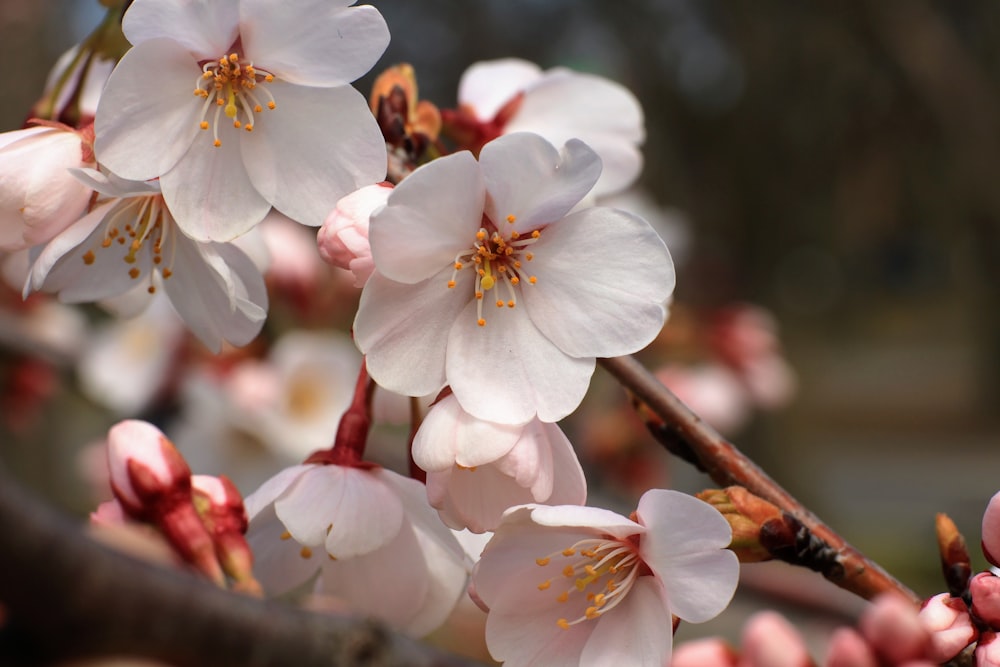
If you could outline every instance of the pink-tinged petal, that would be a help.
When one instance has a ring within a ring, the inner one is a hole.
[[[328,553],[337,558],[350,558],[372,552],[395,539],[403,520],[403,510],[398,496],[366,471],[332,465],[318,467],[302,475],[292,490],[277,499],[274,504],[276,513],[296,540],[309,546],[325,545]]]
[[[182,45],[199,59],[217,59],[225,54],[237,39],[240,0],[135,0],[122,18],[122,29],[129,42],[134,45],[157,38],[168,38]]]
[[[872,649],[860,634],[852,628],[842,627],[835,630],[831,637],[824,663],[824,667],[876,667],[880,664]]]
[[[920,611],[918,616],[921,624],[930,635],[930,646],[925,656],[937,664],[948,662],[976,640],[978,631],[972,622],[967,606],[962,599],[949,597],[945,592],[929,599]],[[970,591],[975,609],[978,600],[976,594],[970,585]],[[989,618],[978,614],[979,618],[992,625]],[[983,573],[995,579],[992,573]]]
[[[413,530],[409,525],[404,525],[391,541],[374,551],[356,557],[327,560],[316,583],[315,592],[347,603],[354,613],[374,617],[400,630],[406,629],[423,607],[428,593],[429,581],[425,573],[426,563]]]
[[[991,498],[982,518],[981,530],[982,540],[982,550],[987,560],[996,567],[1000,562],[1000,492]]]
[[[748,620],[742,635],[742,663],[754,667],[812,667],[813,663],[809,655],[802,637],[792,624],[781,615],[773,611],[763,611],[755,614]]]
[[[90,189],[94,190],[108,198],[122,198],[160,194],[159,181],[134,181],[123,179],[111,173],[106,173],[90,168],[75,168],[68,171],[78,181]]]
[[[473,470],[455,468],[442,472],[429,473],[427,479],[428,500],[441,511],[441,518],[450,527],[456,529],[467,528],[470,532],[481,533],[493,530],[498,526],[504,511],[513,506],[535,501],[530,490],[518,484],[515,479],[502,473],[493,465],[484,465]]]
[[[460,104],[472,107],[479,121],[488,121],[493,119],[502,107],[528,86],[542,77],[541,69],[533,63],[523,60],[511,58],[475,63],[464,72],[459,83],[458,92],[458,100]]]
[[[176,165],[188,150],[200,130],[203,102],[193,91],[200,69],[195,58],[176,42],[168,39],[153,39],[129,50],[113,71],[99,102],[95,123],[95,153],[99,162],[121,177],[139,181],[149,180],[163,175]]]
[[[415,463],[427,472],[448,470],[457,463],[468,468],[491,463],[511,450],[516,444],[521,433],[521,427],[498,424],[477,419],[464,411],[453,395],[449,395],[434,405],[428,412],[414,438],[412,452]]]
[[[593,534],[606,534],[618,538],[623,538],[638,534],[643,535],[647,533],[647,529],[641,525],[612,511],[601,508],[572,505],[553,506],[543,505],[533,506],[531,513],[531,520],[540,526],[572,528],[578,529],[587,528]]]
[[[577,138],[592,148],[601,158],[604,168],[593,194],[600,195],[622,190],[632,183],[641,171],[643,157],[636,147],[645,139],[644,121],[641,107],[633,94],[621,85],[602,77],[559,68],[547,72],[527,88],[519,108],[506,127],[505,132],[535,132],[557,146],[572,138]]]
[[[115,424],[108,432],[107,443],[108,467],[111,485],[120,501],[137,510],[143,509],[150,494],[165,494],[175,491],[189,490],[191,472],[183,458],[161,431],[150,423],[139,420],[124,420]],[[132,473],[137,466],[143,473],[142,479],[137,479]]]
[[[675,281],[674,268],[667,249],[651,227],[641,219],[614,209],[594,208],[580,211],[545,229],[532,249],[536,258],[529,269],[537,278],[536,285],[526,285],[521,292],[532,321],[556,347],[572,357],[611,357],[632,353],[644,347],[658,335],[666,318],[665,302],[672,292]]]
[[[577,140],[568,140],[561,152],[542,137],[528,133],[517,133],[503,136],[485,145],[480,154],[480,164],[489,196],[485,213],[500,229],[525,233],[561,219],[587,195],[602,172],[600,159],[589,147]]]
[[[1000,627],[1000,578],[989,571],[978,573],[972,577],[969,583],[969,594],[972,600],[971,607],[973,614],[986,625],[993,627]]]
[[[439,391],[445,382],[445,357],[448,334],[473,288],[471,275],[459,275],[457,288],[450,290],[445,286],[451,274],[447,266],[442,272],[423,282],[411,285],[391,281],[377,273],[373,274],[364,288],[354,324],[355,341],[362,353],[367,355],[368,372],[378,384],[392,391],[413,396],[422,396]]]
[[[673,648],[671,660],[671,667],[738,667],[738,656],[732,647],[725,640],[715,637],[709,637],[701,639],[688,640]]]
[[[643,542],[643,554],[648,563],[654,567],[660,563],[665,570],[673,557],[726,548],[731,540],[731,529],[725,518],[711,505],[690,495],[673,490],[653,489],[644,493],[638,504],[637,513],[638,521],[650,530]]]
[[[258,224],[268,213],[271,205],[255,188],[245,168],[240,151],[239,136],[224,136],[221,146],[214,146],[211,134],[204,132],[195,138],[188,151],[178,164],[159,179],[164,199],[178,226],[185,234],[198,241],[228,242],[245,233]]]
[[[735,592],[739,577],[739,563],[735,553],[726,549],[719,549],[698,554],[689,554],[671,559],[670,571],[659,570],[647,561],[653,571],[664,584],[672,613],[686,621],[693,623],[700,623],[715,617],[727,607]],[[646,536],[653,535],[651,530]]]
[[[535,426],[542,423],[535,419],[525,426],[517,443],[506,455],[496,461],[493,466],[518,485],[530,491],[528,498],[520,503],[510,503],[510,505],[530,502],[547,503],[552,489],[554,475],[551,449],[548,442],[539,437],[541,431]]]
[[[417,169],[393,190],[385,207],[373,217],[369,231],[372,253],[376,266],[383,275],[399,282],[412,283],[428,278],[443,267],[452,265],[458,253],[471,250],[481,224],[485,195],[485,185],[478,165],[470,153],[464,151],[434,161]]]
[[[575,667],[580,664],[580,655],[597,625],[585,622],[562,629],[556,621],[574,612],[556,601],[557,593],[551,590],[542,591],[534,590],[528,592],[528,597],[520,595],[520,585],[509,585],[491,609],[486,621],[486,643],[493,658],[507,665],[516,666]]]
[[[32,291],[42,290],[47,282],[49,291],[58,291],[74,283],[82,276],[84,281],[94,274],[82,259],[86,249],[75,250],[91,236],[117,202],[109,201],[97,207],[47,244],[36,257],[31,266],[23,294],[24,298]],[[94,238],[96,247],[100,248],[100,242]]]
[[[671,614],[665,606],[656,582],[652,577],[640,577],[620,604],[593,621],[596,625],[582,652],[579,663],[580,667],[601,667],[618,664],[657,667],[668,664],[672,649]]]
[[[289,467],[284,469],[266,481],[254,492],[246,496],[244,503],[248,516],[252,520],[269,505],[273,503],[276,499],[290,489],[303,473],[317,466],[310,464]]]
[[[467,579],[465,563],[465,552],[452,531],[443,525],[434,510],[427,504],[424,485],[416,481],[385,470],[372,472],[388,486],[392,486],[401,497],[409,524],[416,538],[425,561],[428,588],[423,604],[403,630],[413,636],[423,636],[440,626],[448,616],[465,590]]]
[[[595,359],[577,359],[566,355],[537,329],[523,308],[497,308],[488,296],[482,310],[486,326],[478,326],[475,300],[471,301],[458,316],[448,336],[446,370],[448,382],[461,405],[468,412],[479,418],[500,423],[515,424],[524,423],[536,416],[543,421],[556,422],[576,409],[586,392],[595,366]],[[482,369],[500,369],[485,380]]]
[[[544,502],[554,505],[578,504],[582,505],[586,502],[587,494],[587,487],[585,475],[575,451],[563,432],[556,424],[538,422],[538,426],[542,429],[549,443],[552,454],[552,466],[554,477],[550,496]]]
[[[375,7],[369,6],[349,7],[350,2],[323,0],[297,0],[294,12],[286,5],[269,0],[242,0],[240,4],[241,34],[247,56],[258,66],[280,78],[299,85],[328,87],[348,84],[368,72],[383,53],[389,42],[389,32],[384,19]]]
[[[173,274],[162,282],[174,308],[199,340],[215,353],[220,352],[223,340],[239,347],[248,343],[260,332],[267,314],[267,293],[263,278],[250,259],[235,246],[218,244],[199,244],[178,233],[174,249]]]
[[[861,616],[858,626],[862,634],[884,660],[893,665],[923,658],[930,645],[930,635],[920,623],[917,610],[909,600],[900,595],[892,593],[884,593],[875,598],[874,602]]]
[[[303,546],[295,540],[284,537],[286,530],[285,525],[277,518],[273,506],[268,504],[251,519],[246,536],[248,544],[254,555],[254,576],[269,595],[280,595],[300,586],[313,576],[328,559],[325,553],[320,550],[303,550]]]
[[[364,97],[350,86],[331,88],[311,88],[278,82],[266,85],[276,101],[276,109],[257,113],[254,132],[240,132],[242,159],[255,189],[278,210],[299,223],[319,227],[341,198],[361,187],[383,181],[386,173],[386,152],[384,139]]]

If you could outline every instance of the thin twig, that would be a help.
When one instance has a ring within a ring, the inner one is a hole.
[[[602,366],[668,425],[675,437],[694,454],[698,465],[720,486],[740,485],[796,517],[814,535],[836,552],[836,559],[842,567],[823,573],[826,577],[838,586],[869,600],[881,593],[894,591],[917,603],[921,600],[915,593],[857,550],[787,492],[746,456],[697,416],[632,356],[598,360]]]

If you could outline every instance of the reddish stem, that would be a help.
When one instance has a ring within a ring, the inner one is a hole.
[[[341,418],[332,448],[313,452],[304,463],[330,464],[354,467],[368,467],[374,465],[363,461],[364,453],[371,424],[371,401],[375,386],[368,375],[365,361],[363,358],[360,368],[351,404]]]

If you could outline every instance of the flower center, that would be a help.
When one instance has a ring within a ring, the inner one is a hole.
[[[103,221],[104,230],[99,244],[94,244],[81,256],[86,266],[94,265],[97,257],[95,252],[113,252],[114,246],[127,246],[127,251],[121,258],[128,267],[128,276],[136,281],[142,273],[137,264],[139,252],[151,252],[153,266],[158,268],[164,280],[171,277],[174,251],[174,240],[169,215],[161,195],[133,197],[122,199],[110,209]],[[168,246],[169,257],[164,266],[163,249],[166,242]],[[151,280],[146,290],[151,294],[157,291]]]
[[[256,69],[252,62],[242,65],[239,54],[232,53],[203,65],[203,72],[197,80],[194,95],[205,99],[202,108],[200,126],[202,130],[213,129],[213,142],[216,147],[222,146],[218,131],[223,112],[235,128],[253,132],[256,114],[262,112],[265,106],[270,110],[277,108],[274,99],[265,86],[258,84],[274,82],[274,76],[270,73]],[[214,99],[215,110],[211,124],[207,119]]]
[[[513,309],[516,305],[516,288],[525,282],[530,285],[536,284],[538,278],[527,273],[523,263],[533,261],[534,255],[526,249],[541,237],[540,229],[526,234],[513,231],[505,235],[496,229],[491,232],[484,226],[477,231],[472,248],[457,255],[454,261],[454,271],[446,286],[450,289],[455,287],[458,272],[466,267],[476,270],[474,294],[477,301],[477,322],[479,326],[486,326],[486,320],[483,315],[483,305],[486,293],[497,288],[495,305],[499,308],[506,306]],[[505,220],[512,225],[516,220],[515,216],[509,214]],[[502,298],[501,289],[505,289],[507,299]]]
[[[555,622],[563,630],[588,620],[596,619],[619,604],[627,595],[638,576],[643,563],[636,550],[636,546],[630,542],[609,537],[584,539],[563,550],[536,559],[537,565],[544,567],[563,565],[558,579],[570,581],[569,586],[561,590],[556,597],[558,602],[581,610],[573,620],[568,620],[572,613],[560,618]],[[557,577],[550,577],[537,585],[539,591],[550,591]]]

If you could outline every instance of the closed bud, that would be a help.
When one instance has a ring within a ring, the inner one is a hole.
[[[918,613],[921,624],[931,635],[931,643],[926,656],[936,663],[944,663],[955,657],[977,638],[978,632],[974,626],[964,600],[943,593],[930,598]]]
[[[363,287],[374,270],[374,263],[369,242],[369,223],[371,214],[385,204],[393,186],[386,184],[376,184],[364,187],[340,199],[319,230],[317,240],[320,255],[327,262],[342,269],[349,270],[355,275],[355,287]]]
[[[756,496],[740,486],[732,486],[722,490],[714,489],[701,492],[697,497],[715,507],[729,522],[733,532],[731,548],[743,563],[758,562],[779,558],[784,559],[783,554],[789,549],[794,548],[800,524],[792,517],[773,504]]]
[[[996,632],[984,632],[975,651],[975,663],[977,667],[1000,667],[1000,641],[998,641]]]
[[[992,565],[1000,567],[1000,493],[996,493],[991,499],[984,513],[982,521],[982,550],[986,558]]]
[[[989,572],[983,572],[972,577],[969,586],[969,593],[972,600],[972,612],[980,620],[994,630],[1000,630],[1000,578]]]
[[[972,569],[966,541],[952,520],[946,514],[938,513],[936,517],[936,531],[943,574],[950,593],[952,597],[961,597],[964,593],[968,584]]]
[[[192,481],[194,502],[213,543],[216,557],[224,572],[234,583],[233,589],[257,595],[262,593],[260,585],[253,576],[253,556],[244,536],[248,523],[242,498],[233,483],[225,476],[215,477],[203,475],[194,475]]]
[[[161,431],[147,422],[136,420],[125,420],[112,427],[108,435],[108,461],[112,490],[127,514],[136,519],[154,522],[157,514],[166,511],[176,503],[190,500],[190,469],[181,455]]]

